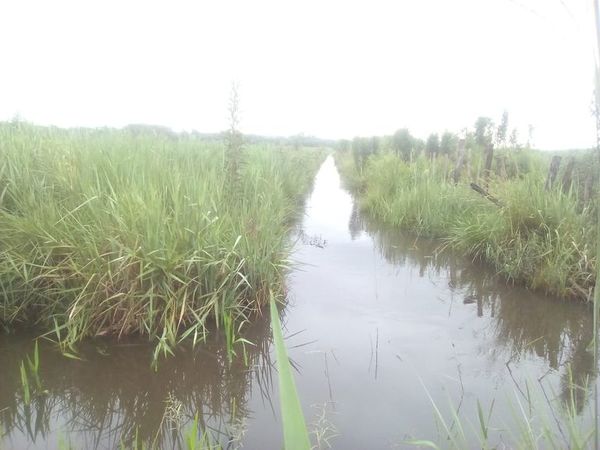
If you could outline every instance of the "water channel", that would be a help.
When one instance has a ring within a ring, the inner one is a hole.
[[[317,431],[313,439],[340,449],[379,449],[407,447],[404,441],[413,437],[439,439],[431,399],[446,412],[450,404],[476,426],[478,401],[487,412],[493,401],[493,420],[498,440],[510,427],[514,404],[525,403],[531,386],[544,386],[546,396],[566,399],[575,394],[581,410],[591,401],[591,392],[571,386],[595,382],[593,356],[587,348],[592,336],[591,310],[586,306],[549,298],[506,283],[490,269],[452,252],[435,252],[441,244],[388,229],[360,214],[352,196],[343,188],[332,157],[328,158],[318,172],[292,258],[296,268],[288,278],[288,303],[282,314],[289,356],[293,363],[297,387],[310,428]],[[1,449],[64,448],[70,442],[74,448],[116,448],[136,438],[161,448],[180,448],[194,416],[228,448],[281,449],[282,433],[268,319],[253,324],[246,337],[255,343],[229,365],[223,341],[216,339],[196,349],[182,349],[154,370],[149,366],[152,348],[136,341],[92,341],[81,347],[80,359],[68,358],[44,346],[41,353],[40,383],[44,392],[25,405],[19,365],[33,347],[30,336],[0,336],[0,389]]]

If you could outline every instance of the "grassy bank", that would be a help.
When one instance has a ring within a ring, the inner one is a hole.
[[[584,203],[582,189],[587,171],[597,167],[597,162],[589,155],[580,155],[574,171],[573,180],[566,189],[564,183],[556,183],[551,189],[545,190],[545,180],[551,158],[531,150],[507,151],[496,158],[491,174],[484,179],[482,152],[475,149],[470,153],[458,183],[454,183],[453,172],[456,166],[456,155],[440,155],[434,158],[422,154],[409,160],[389,151],[382,150],[358,161],[350,152],[338,152],[336,160],[339,169],[349,188],[357,193],[361,207],[380,220],[388,224],[424,235],[443,238],[447,244],[489,264],[510,280],[563,297],[591,299],[595,278],[596,254],[596,199]],[[484,186],[500,202],[499,206],[470,188],[471,181]]]
[[[0,322],[5,328],[32,327],[49,333],[65,345],[72,345],[86,336],[147,334],[165,351],[186,337],[201,340],[212,322],[223,328],[231,341],[240,323],[267,304],[269,290],[280,291],[289,245],[288,233],[323,155],[320,151],[253,146],[244,148],[236,161],[236,173],[232,176],[224,144],[207,142],[192,136],[155,133],[147,130],[63,130],[16,123],[0,124]]]

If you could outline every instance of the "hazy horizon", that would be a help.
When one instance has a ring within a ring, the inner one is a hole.
[[[510,127],[517,126],[521,141],[526,142],[528,124],[534,125],[533,146],[546,149],[588,148],[595,145],[596,133],[591,110],[593,88],[594,44],[590,1],[576,0],[460,0],[453,2],[427,0],[418,2],[304,2],[300,4],[273,1],[204,3],[186,2],[96,2],[86,5],[70,1],[45,2],[27,1],[0,5],[0,37],[4,43],[4,71],[0,73],[0,120],[8,120],[17,115],[36,124],[69,127],[121,127],[131,124],[160,125],[179,131],[218,133],[227,128],[227,105],[232,82],[239,83],[242,133],[269,136],[292,136],[300,134],[326,139],[350,139],[355,136],[389,135],[401,127],[424,139],[430,132],[457,131],[472,126],[479,115],[499,120],[503,111],[508,110]]]

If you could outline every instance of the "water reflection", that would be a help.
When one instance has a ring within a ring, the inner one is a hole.
[[[3,444],[13,448],[25,448],[30,443],[53,447],[65,438],[73,442],[76,448],[119,448],[122,443],[128,448],[137,442],[152,448],[184,448],[184,435],[197,414],[200,429],[211,430],[213,437],[226,444],[238,438],[249,412],[247,404],[253,382],[261,388],[268,400],[272,380],[269,352],[270,333],[268,321],[260,320],[252,325],[245,336],[257,345],[237,348],[239,356],[229,364],[225,343],[217,338],[196,349],[180,349],[177,355],[161,362],[157,371],[151,370],[152,347],[147,344],[133,341],[116,345],[99,342],[82,346],[79,360],[65,358],[48,345],[41,342],[40,370],[41,390],[36,390],[30,403],[26,404],[21,381],[20,364],[33,350],[32,340],[24,337],[2,337],[0,344],[0,365],[3,375],[0,391],[0,410],[4,437]]]
[[[530,292],[524,288],[507,283],[484,264],[474,262],[444,247],[442,242],[402,233],[380,224],[361,213],[355,201],[347,228],[354,240],[364,232],[369,235],[382,256],[392,265],[417,267],[420,277],[445,275],[448,290],[466,305],[474,304],[479,318],[489,318],[493,326],[495,341],[490,353],[491,358],[504,358],[507,368],[523,359],[537,357],[546,362],[548,371],[560,371],[560,395],[563,401],[575,400],[577,411],[581,412],[590,396],[586,387],[591,387],[596,379],[593,353],[589,347],[593,337],[593,314],[589,305],[575,303]]]

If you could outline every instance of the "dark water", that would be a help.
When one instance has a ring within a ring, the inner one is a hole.
[[[501,436],[514,414],[509,407],[525,402],[528,386],[543,386],[549,398],[567,399],[574,395],[581,410],[592,400],[589,391],[571,387],[594,382],[593,355],[586,350],[592,336],[591,312],[587,306],[544,297],[500,281],[489,268],[476,264],[461,255],[434,252],[440,244],[389,230],[360,216],[351,196],[342,187],[331,157],[320,170],[307,209],[300,240],[292,257],[300,266],[289,276],[289,300],[283,314],[289,354],[297,371],[296,382],[310,428],[318,433],[312,439],[339,449],[402,448],[409,437],[434,438],[438,436],[429,395],[445,411],[450,402],[476,426],[477,400],[486,411],[494,401],[493,420]],[[201,426],[230,448],[279,449],[282,441],[275,371],[271,359],[271,337],[267,320],[255,322],[246,337],[257,345],[238,350],[239,358],[229,365],[224,344],[218,338],[195,350],[180,349],[176,357],[164,360],[155,373],[150,367],[152,347],[135,341],[114,344],[107,341],[91,342],[81,349],[82,360],[68,359],[44,347],[39,371],[41,386],[29,405],[24,405],[19,366],[25,355],[33,351],[32,339],[25,336],[0,338],[0,406],[2,423],[0,449],[59,448],[70,441],[75,448],[114,448],[137,440],[165,448],[180,448],[196,414]]]

